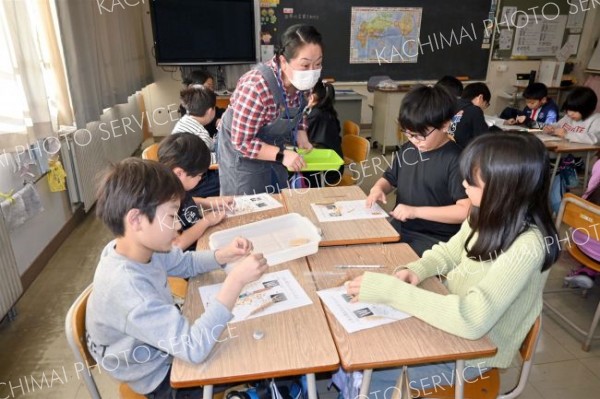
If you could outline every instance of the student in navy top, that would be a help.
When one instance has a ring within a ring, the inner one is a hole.
[[[457,98],[460,98],[463,92],[464,87],[462,82],[453,76],[447,75],[438,80],[436,85],[444,88]]]
[[[450,131],[461,150],[465,148],[472,139],[490,130],[485,120],[483,110],[489,107],[491,96],[489,88],[483,83],[471,83],[465,87],[461,97],[458,101],[458,112],[453,118]]]
[[[456,99],[445,88],[437,87],[416,86],[402,100],[398,121],[408,140],[393,157],[393,164],[376,183],[371,190],[365,205],[369,207],[376,202],[387,203],[386,195],[396,190],[396,206],[390,214],[394,219],[391,224],[400,232],[402,242],[407,242],[419,256],[439,242],[448,240],[459,231],[461,223],[466,219],[471,204],[462,185],[463,178],[459,166],[460,149],[456,143],[449,138],[448,130],[453,116],[456,112]]]
[[[511,125],[518,124],[526,125],[531,128],[542,128],[546,125],[556,123],[558,119],[558,106],[552,99],[548,97],[548,91],[546,86],[542,83],[537,82],[531,84],[524,90],[523,97],[526,102],[526,106],[521,113],[513,108],[507,108],[500,113],[500,118],[506,119],[505,124]]]
[[[343,160],[342,146],[341,148],[340,122],[337,117],[337,112],[334,107],[335,97],[335,89],[331,84],[318,81],[313,88],[309,97],[309,103],[305,110],[308,138],[315,148],[322,148],[334,150]],[[327,172],[325,175],[325,181],[330,185],[334,185],[338,183],[343,172],[343,165],[338,172]],[[315,174],[306,175],[309,179],[311,187],[316,187],[320,181],[319,177]]]

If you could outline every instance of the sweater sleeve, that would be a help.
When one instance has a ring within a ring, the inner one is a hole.
[[[422,258],[405,266],[407,267],[418,275],[421,281],[433,276],[440,275],[446,275],[458,265],[460,261],[464,243],[470,231],[471,231],[467,221],[464,221],[458,233],[453,236],[448,242],[440,242],[434,245],[431,249],[424,252]]]
[[[180,248],[175,247],[167,254],[157,255],[163,257],[162,262],[165,266],[168,275],[186,278],[194,277],[194,276],[217,269],[221,267],[217,262],[215,256],[214,251],[191,251],[183,252]]]
[[[125,333],[147,344],[155,347],[173,356],[192,363],[199,363],[205,360],[216,343],[228,322],[233,317],[230,311],[222,304],[216,300],[208,306],[204,314],[192,323],[182,316],[173,304],[163,302],[156,298],[149,298],[135,306],[128,315],[126,323]]]
[[[366,273],[363,279],[359,297],[360,301],[375,303],[384,303],[411,314],[433,326],[455,335],[468,339],[479,339],[488,333],[524,288],[533,273],[539,273],[544,259],[543,243],[537,232],[529,231],[521,235],[509,249],[492,262],[481,263],[478,267],[490,267],[489,271],[478,283],[469,288],[464,297],[455,294],[441,295],[408,284],[388,275],[373,273]]]

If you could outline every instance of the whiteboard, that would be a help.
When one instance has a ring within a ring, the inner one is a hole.
[[[600,70],[600,43],[598,43],[590,60],[588,64],[588,69],[599,70]]]

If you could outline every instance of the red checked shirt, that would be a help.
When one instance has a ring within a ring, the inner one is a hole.
[[[256,137],[261,128],[277,118],[279,114],[273,95],[269,89],[266,81],[258,70],[251,70],[242,76],[238,82],[235,90],[230,99],[230,106],[233,112],[231,126],[232,141],[236,149],[241,152],[243,156],[250,158],[256,158],[264,142]],[[293,95],[286,89],[286,95],[288,107],[300,107],[301,92],[297,91]],[[276,74],[278,68],[273,59],[266,63]],[[306,124],[303,117],[299,124],[298,130],[306,130]]]

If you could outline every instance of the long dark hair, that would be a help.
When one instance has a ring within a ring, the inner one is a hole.
[[[542,271],[547,269],[558,259],[559,249],[556,239],[557,232],[552,220],[549,203],[550,174],[548,154],[541,140],[530,134],[514,133],[486,134],[475,138],[464,150],[461,159],[461,171],[466,181],[471,185],[476,185],[476,175],[485,183],[480,207],[471,206],[469,221],[472,231],[465,243],[465,249],[469,257],[485,261],[490,260],[500,252],[507,250],[521,233],[525,232],[533,225],[537,226],[543,237],[552,237],[551,245],[546,245],[545,258]],[[476,233],[477,237],[470,250],[468,247]]]
[[[330,114],[337,118],[337,112],[334,107],[335,101],[335,90],[333,86],[328,83],[323,83],[320,79],[312,89],[311,94],[317,97],[317,104],[313,107],[319,109],[322,111]]]

